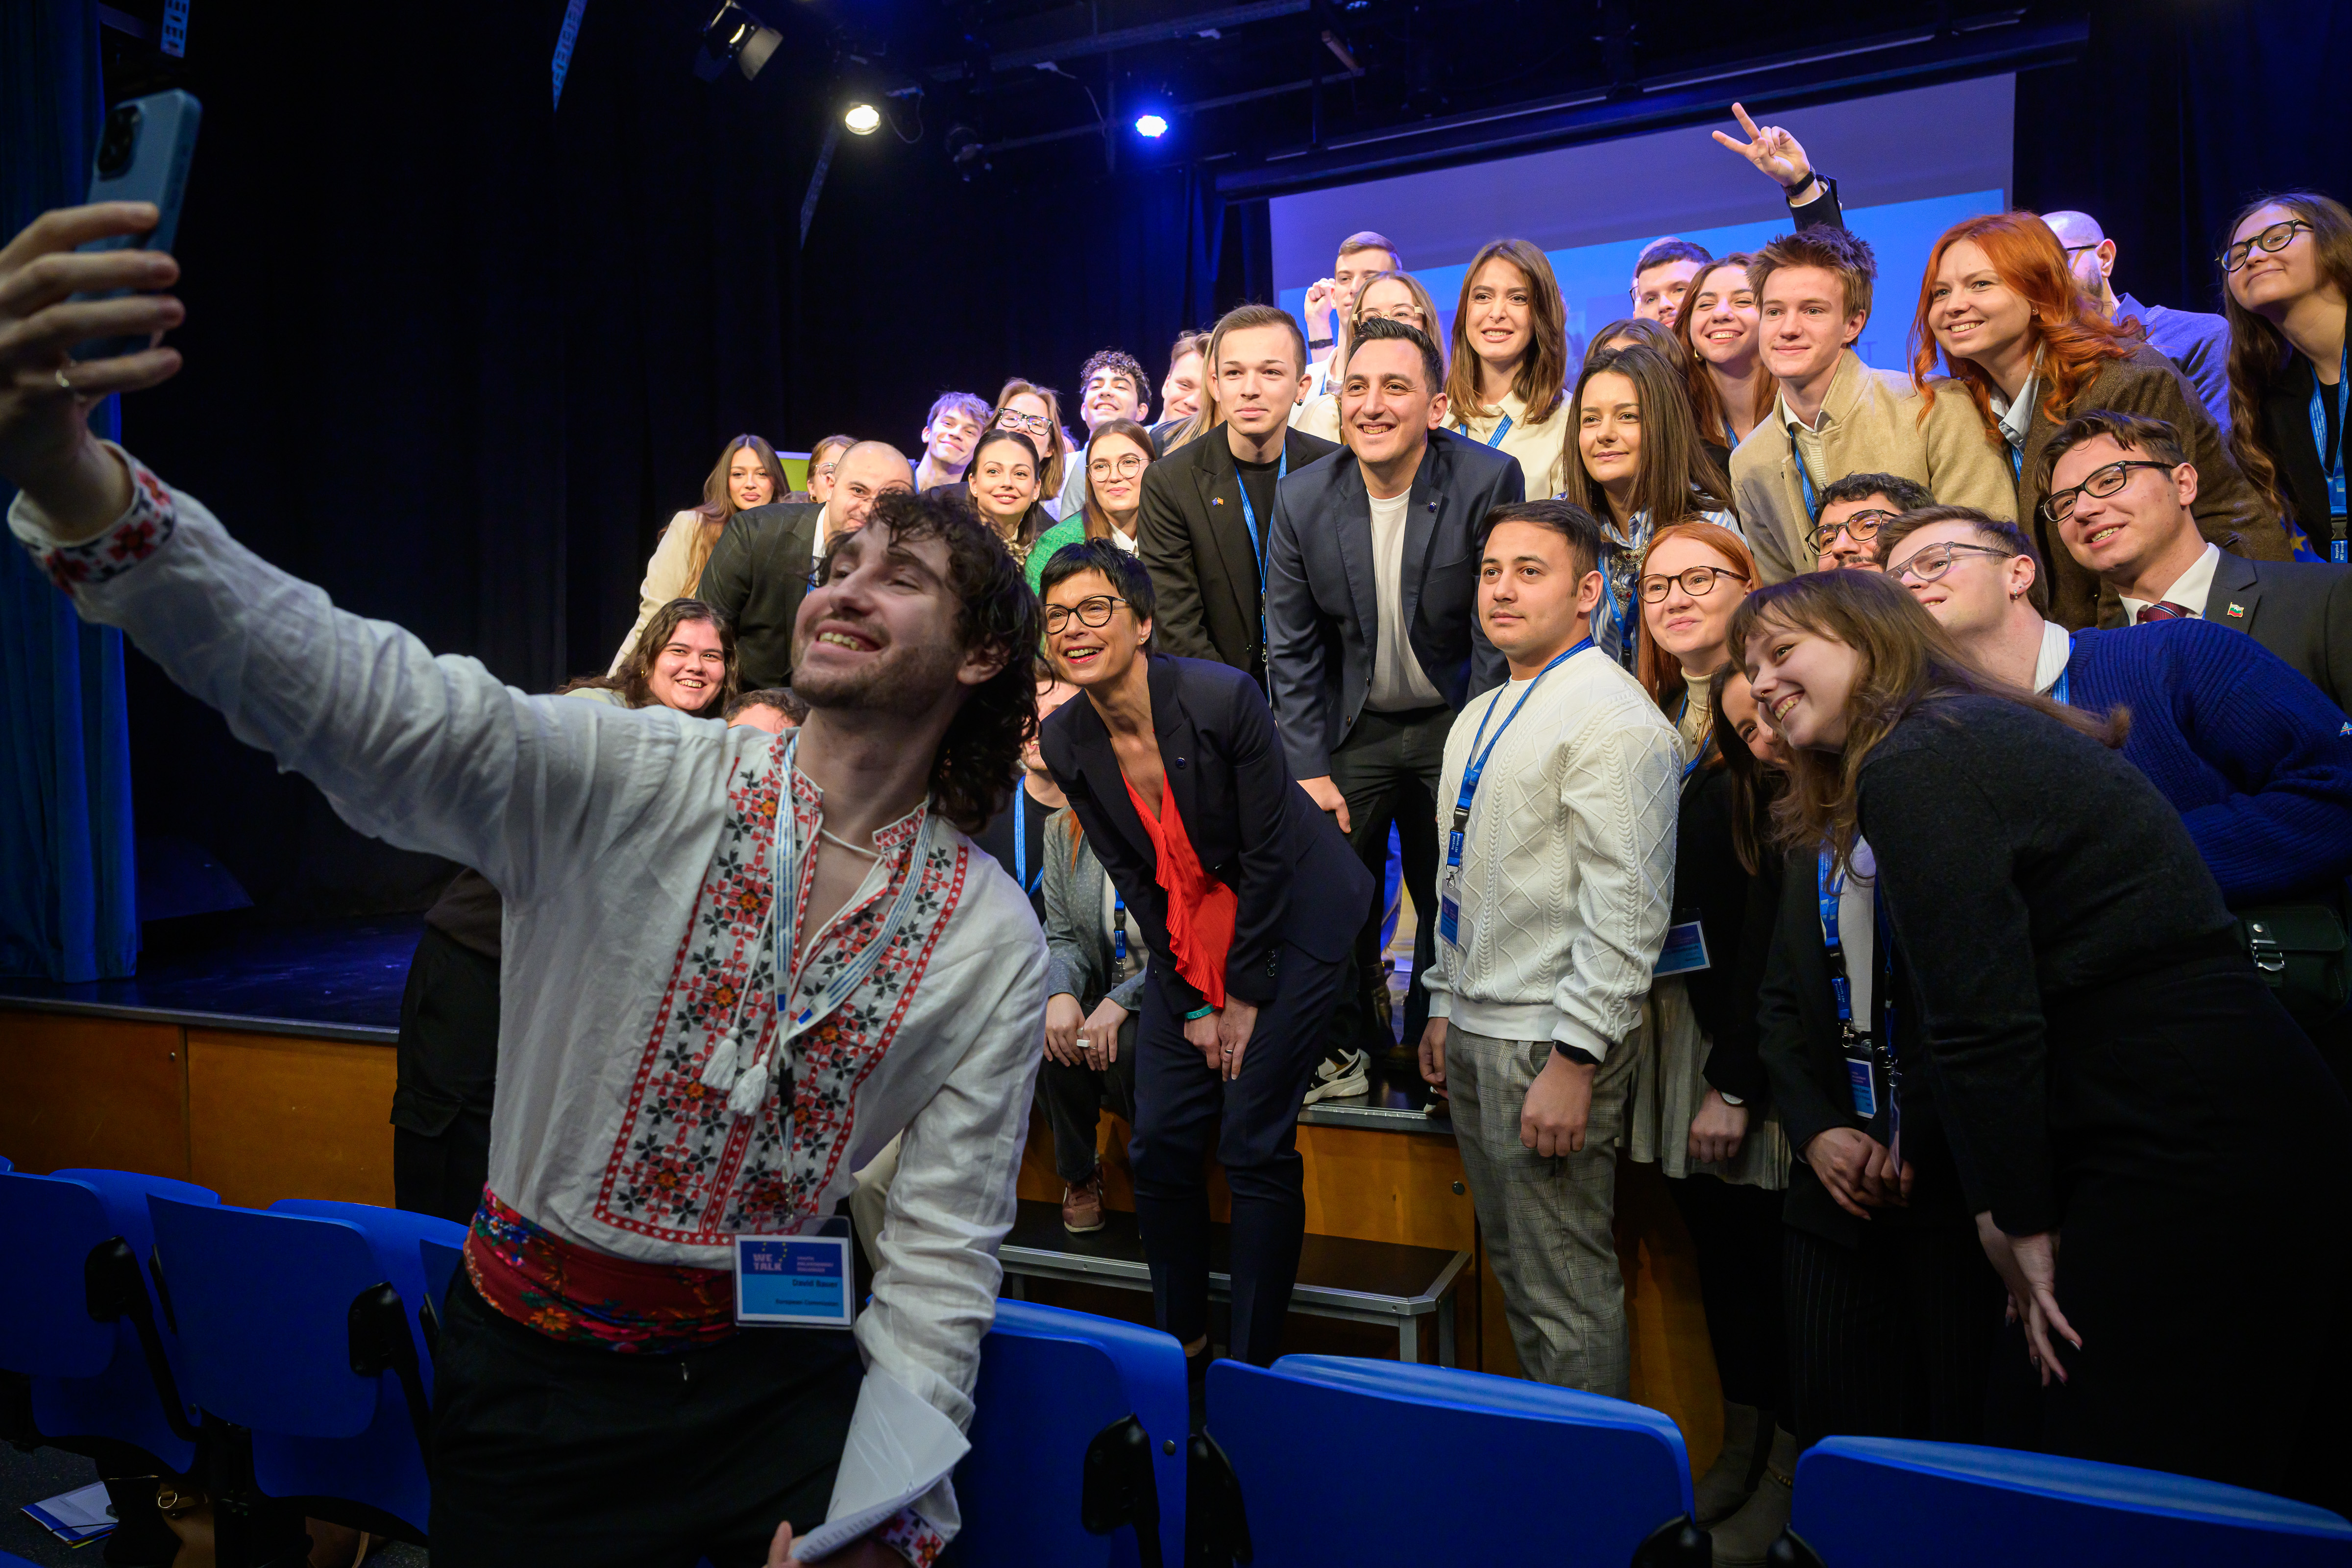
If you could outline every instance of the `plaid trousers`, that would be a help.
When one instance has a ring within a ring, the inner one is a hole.
[[[1486,1251],[1504,1293],[1507,1316],[1522,1372],[1535,1380],[1622,1399],[1630,1396],[1630,1362],[1623,1288],[1613,1234],[1614,1182],[1640,1037],[1622,1041],[1596,1072],[1584,1149],[1568,1157],[1545,1159],[1520,1142],[1519,1121],[1527,1092],[1551,1053],[1550,1041],[1502,1041],[1450,1026],[1445,1041],[1446,1082],[1457,1141]]]

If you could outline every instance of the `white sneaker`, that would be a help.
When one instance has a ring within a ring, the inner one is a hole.
[[[1318,1062],[1314,1078],[1303,1099],[1302,1105],[1310,1105],[1324,1100],[1362,1095],[1369,1091],[1369,1057],[1363,1050],[1350,1049],[1339,1059],[1326,1056]]]

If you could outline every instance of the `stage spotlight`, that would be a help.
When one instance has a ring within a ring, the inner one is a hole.
[[[732,0],[722,0],[704,30],[702,49],[696,61],[697,74],[707,81],[715,80],[731,61],[747,80],[754,79],[782,42],[782,35]]]
[[[872,134],[881,125],[881,114],[875,105],[860,101],[849,107],[844,116],[844,124],[851,132],[861,136]]]
[[[1134,123],[1134,128],[1139,134],[1149,139],[1158,139],[1165,134],[1169,128],[1168,120],[1157,113],[1147,112],[1138,117]]]

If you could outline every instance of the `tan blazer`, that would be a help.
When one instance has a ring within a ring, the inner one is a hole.
[[[1939,394],[1928,405],[1906,374],[1869,368],[1850,350],[1844,352],[1822,406],[1829,418],[1822,432],[1826,481],[1857,472],[1886,472],[1926,485],[1940,504],[1972,506],[2006,521],[2017,519],[2016,485],[2002,451],[1988,442],[1981,419],[1963,390],[1941,377],[1930,380]],[[1794,447],[1778,405],[1732,454],[1731,470],[1736,507],[1766,584],[1813,570],[1817,557]]]

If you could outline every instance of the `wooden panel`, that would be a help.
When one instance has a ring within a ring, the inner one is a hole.
[[[20,1170],[37,1174],[68,1167],[119,1169],[187,1180],[188,1154],[182,1035],[179,1026],[0,1009],[0,1151]]]
[[[288,1196],[390,1205],[393,1201],[391,1104],[395,1080],[395,1054],[393,1047],[190,1028],[188,1037],[189,1163],[193,1179],[216,1189],[226,1202],[257,1207]]]
[[[1622,1273],[1626,1282],[1633,1401],[1668,1414],[1681,1428],[1695,1476],[1706,1472],[1721,1445],[1721,1394],[1700,1292],[1695,1250],[1659,1168],[1621,1157],[1618,1168],[1616,1232]]]

